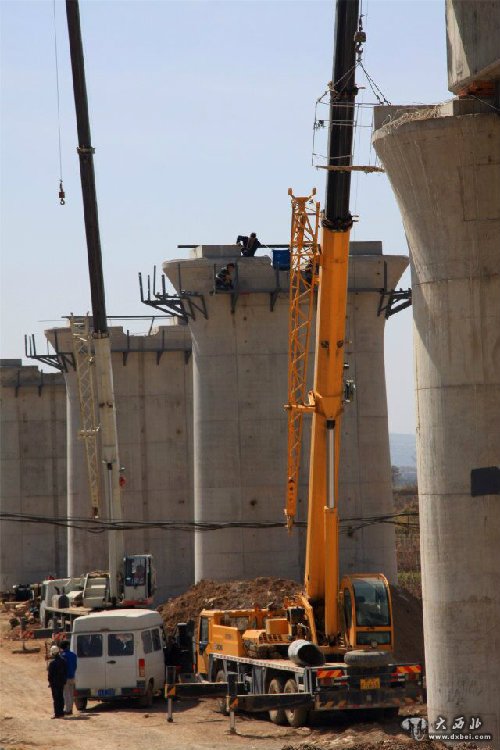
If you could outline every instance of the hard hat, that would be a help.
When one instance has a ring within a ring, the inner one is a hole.
[[[52,645],[50,648],[50,654],[53,656],[57,655],[60,651],[59,647],[56,645]]]

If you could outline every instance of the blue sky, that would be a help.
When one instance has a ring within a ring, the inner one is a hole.
[[[237,234],[255,230],[264,242],[288,242],[290,215],[287,187],[301,195],[315,185],[323,198],[324,173],[311,167],[313,104],[331,78],[333,38],[333,3],[312,1],[172,2],[81,0],[80,6],[96,172],[108,314],[143,315],[148,311],[138,300],[137,271],[149,272],[167,258],[181,257],[176,244],[232,242]],[[24,333],[36,333],[39,348],[44,348],[43,330],[58,323],[63,315],[88,312],[90,303],[78,163],[76,131],[64,3],[55,1],[58,49],[63,173],[68,205],[58,206],[59,167],[53,0],[2,0],[1,5],[1,358],[22,358]],[[444,0],[363,0],[367,37],[364,58],[366,68],[391,103],[431,103],[447,99]],[[350,239],[384,241],[384,252],[408,254],[401,219],[386,176],[359,176],[353,182],[351,209],[361,217]],[[391,432],[411,432],[414,428],[411,310],[393,317],[387,324],[386,362]],[[362,127],[357,138],[356,163],[374,159],[369,127]],[[371,111],[366,109],[360,125],[371,125]],[[364,102],[374,102],[373,94],[363,91]],[[131,330],[146,330],[148,324],[138,323]],[[360,74],[357,85],[367,85]]]

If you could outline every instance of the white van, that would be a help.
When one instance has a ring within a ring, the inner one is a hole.
[[[165,682],[165,667],[164,652],[165,640],[162,619],[158,612],[144,609],[117,609],[110,611],[93,613],[75,619],[71,636],[71,649],[76,653],[78,660],[75,681],[75,703],[78,710],[84,710],[89,700],[111,700],[127,697],[138,697],[142,706],[151,706],[153,695],[163,690]]]

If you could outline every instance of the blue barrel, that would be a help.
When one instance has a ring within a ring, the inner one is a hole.
[[[273,257],[273,268],[276,269],[285,271],[290,269],[290,249],[276,249],[272,251]]]

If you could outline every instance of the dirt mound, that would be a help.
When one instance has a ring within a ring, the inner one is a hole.
[[[395,646],[394,653],[397,661],[416,661],[423,664],[424,658],[423,620],[422,607],[422,601],[407,591],[397,587],[391,586],[391,593],[395,632]]]
[[[163,618],[167,633],[172,633],[177,623],[196,619],[202,609],[226,609],[251,608],[255,603],[262,608],[272,602],[278,607],[282,606],[284,598],[290,597],[303,590],[302,585],[295,581],[285,579],[268,577],[260,577],[250,580],[238,580],[225,582],[209,580],[203,580],[193,586],[180,596],[169,600],[157,608]]]

